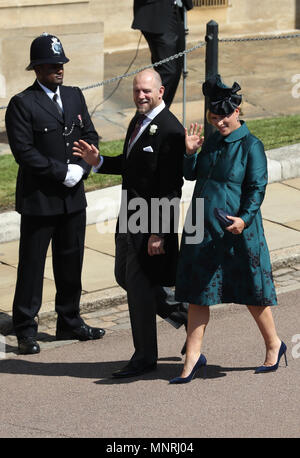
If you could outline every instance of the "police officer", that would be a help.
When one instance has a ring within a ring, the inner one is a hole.
[[[58,38],[52,35],[44,33],[32,42],[30,52],[30,63],[26,70],[34,70],[36,77],[34,84],[12,98],[6,112],[6,128],[11,150],[19,166],[16,190],[16,210],[21,216],[18,274],[13,305],[13,323],[18,341],[18,346],[20,354],[32,354],[41,351],[36,339],[37,333],[36,317],[41,307],[44,269],[47,250],[52,239],[53,270],[56,288],[55,307],[57,314],[56,338],[86,340],[102,338],[105,333],[104,329],[88,327],[80,316],[79,307],[81,292],[81,280],[86,220],[86,202],[83,181],[88,176],[90,169],[84,161],[72,155],[72,146],[74,141],[84,138],[88,143],[98,146],[98,136],[91,121],[82,92],[79,88],[63,86],[64,64],[69,61]]]

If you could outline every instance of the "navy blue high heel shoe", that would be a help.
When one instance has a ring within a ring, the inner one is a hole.
[[[202,366],[206,366],[207,362],[206,358],[202,353],[194,366],[190,374],[186,377],[178,377],[174,378],[169,381],[170,384],[176,384],[189,383],[194,377],[196,373]]]
[[[279,363],[282,356],[284,353],[286,366],[288,365],[287,362],[287,358],[286,353],[287,349],[286,345],[282,340],[278,355],[278,358],[276,364],[271,366],[263,366],[265,365],[258,367],[255,371],[255,373],[264,373],[268,372],[275,371],[278,369]]]

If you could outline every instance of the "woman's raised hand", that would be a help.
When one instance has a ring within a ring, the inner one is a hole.
[[[80,157],[85,160],[88,164],[92,166],[96,166],[99,165],[100,161],[100,155],[99,151],[93,144],[89,144],[83,140],[79,140],[78,142],[74,142],[73,151],[73,155]]]
[[[204,136],[201,136],[203,127],[201,124],[195,123],[196,124],[191,123],[190,126],[189,133],[187,128],[185,128],[185,135],[186,153],[189,155],[194,154],[197,150],[197,149],[201,147],[204,141]]]

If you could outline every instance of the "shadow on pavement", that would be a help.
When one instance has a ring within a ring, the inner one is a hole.
[[[102,377],[93,383],[98,384],[111,384],[130,383],[139,380],[169,380],[179,374],[182,368],[182,363],[168,364],[170,363],[159,362],[157,370],[138,377],[120,379],[116,379],[111,376],[112,372],[123,367],[128,361],[89,362],[52,363],[37,362],[20,359],[5,359],[0,361],[0,373],[45,376],[54,376],[86,378],[96,379]],[[208,365],[205,374],[202,369],[195,378],[213,379],[225,377],[227,372],[254,371],[256,367],[224,367],[216,365]],[[173,360],[178,361],[178,357],[167,358],[168,361]]]

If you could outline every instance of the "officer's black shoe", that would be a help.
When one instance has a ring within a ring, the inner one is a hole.
[[[19,354],[25,355],[28,354],[36,354],[40,352],[40,347],[38,343],[36,341],[34,337],[22,337],[18,338],[18,348]]]

